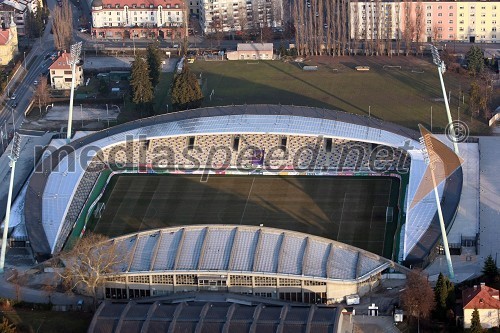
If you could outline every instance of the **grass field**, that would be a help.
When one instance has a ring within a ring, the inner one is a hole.
[[[344,111],[357,114],[370,115],[414,129],[420,122],[430,128],[431,118],[431,106],[433,111],[433,132],[442,133],[447,123],[445,108],[437,70],[428,57],[383,57],[347,56],[345,57],[311,57],[306,65],[318,65],[318,71],[310,72],[303,71],[298,64],[279,61],[198,61],[189,65],[192,72],[202,79],[205,98],[202,106],[217,106],[245,104],[282,104],[319,107]],[[444,75],[446,87],[451,94],[450,107],[453,119],[457,118],[468,123],[472,133],[488,133],[489,129],[486,125],[476,120],[471,121],[470,114],[466,113],[468,100],[467,94],[470,83],[470,77],[450,72]],[[173,79],[173,73],[162,73],[160,82],[156,89],[153,103],[156,115],[172,110],[169,88]],[[121,121],[133,120],[140,114],[131,103],[127,103],[125,113],[121,115]],[[354,69],[358,65],[370,65],[370,72],[359,72]],[[213,89],[214,95],[210,98]],[[464,91],[466,95],[463,100]]]
[[[109,185],[103,200],[107,200],[102,216],[95,225],[94,232],[103,234],[113,237],[137,231],[163,227],[198,224],[219,224],[260,225],[304,232],[351,244],[385,256],[391,257],[393,235],[397,221],[386,223],[386,207],[397,207],[399,180],[391,178],[386,178],[287,176],[211,176],[207,182],[200,182],[200,177],[193,175],[122,175],[115,177]]]

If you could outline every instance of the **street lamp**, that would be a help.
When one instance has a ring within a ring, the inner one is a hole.
[[[436,46],[429,44],[431,49],[434,64],[437,65],[441,85],[447,113],[448,121],[450,128],[452,137],[454,138],[453,142],[454,150],[457,155],[459,154],[458,144],[456,138],[456,134],[449,106],[449,104],[443,79],[443,75],[446,70],[446,66],[444,62],[440,58],[438,50]]]
[[[11,152],[9,156],[10,160],[11,173],[10,177],[9,190],[8,194],[6,210],[4,226],[0,257],[0,273],[4,272],[5,259],[6,251],[6,247],[10,217],[12,199],[12,195],[14,182],[15,166],[20,154],[20,135],[16,132],[13,139]]]
[[[9,81],[9,77],[7,74],[7,96],[10,97],[10,90]]]
[[[72,126],[73,101],[74,97],[75,80],[76,70],[76,64],[80,61],[80,57],[82,46],[82,42],[78,42],[78,43],[71,45],[71,49],[70,56],[68,60],[68,65],[71,65],[72,73],[71,89],[70,96],[70,101],[68,121],[67,132],[67,143],[69,143],[71,138]]]
[[[429,132],[420,125],[419,125],[422,136],[420,139],[420,142],[423,147],[422,152],[425,162],[429,167],[431,175],[433,188],[435,197],[443,242],[445,253],[450,279],[454,279],[454,272],[450,254],[442,210],[441,204],[438,191],[438,185],[436,180],[435,171],[436,167],[438,163],[443,163],[440,157],[435,151],[433,147],[432,138],[431,133]]]
[[[23,54],[24,52],[24,62],[23,60],[24,64],[24,69],[27,70],[26,59],[26,53],[24,50]]]

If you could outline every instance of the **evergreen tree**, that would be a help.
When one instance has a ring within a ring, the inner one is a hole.
[[[493,280],[498,274],[498,269],[494,260],[492,256],[490,254],[485,260],[482,272],[485,275],[490,279]]]
[[[445,317],[446,313],[447,306],[448,290],[446,282],[447,278],[440,272],[434,291],[436,304],[436,314],[439,319],[443,319]]]
[[[172,98],[172,103],[175,110],[184,110],[189,109],[196,108],[200,107],[203,99],[203,95],[200,86],[196,77],[193,73],[192,74],[186,65],[180,74],[176,75],[173,82],[171,94]]]
[[[474,310],[472,314],[470,330],[468,331],[471,333],[482,333],[483,331],[480,321],[479,313],[476,307]]]
[[[149,76],[154,88],[159,82],[161,70],[162,61],[161,52],[159,48],[157,43],[150,43],[147,48],[147,61],[149,69]]]
[[[134,60],[132,66],[131,79],[130,84],[132,88],[132,99],[133,103],[138,104],[143,104],[151,102],[153,99],[153,87],[150,80],[148,66],[146,61],[137,55]]]
[[[468,64],[468,66],[469,74],[475,76],[482,73],[484,70],[484,59],[482,50],[478,47],[476,46],[472,46],[468,52],[466,56]]]

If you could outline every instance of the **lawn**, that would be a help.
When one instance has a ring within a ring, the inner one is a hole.
[[[197,77],[202,79],[202,87],[205,97],[203,107],[245,104],[279,104],[312,106],[343,111],[375,117],[414,129],[421,123],[431,128],[431,109],[433,131],[441,134],[448,122],[437,70],[429,57],[375,57],[353,56],[351,57],[314,57],[305,64],[318,66],[318,71],[303,71],[300,64],[278,61],[198,61],[189,65],[191,70]],[[469,76],[448,72],[444,76],[447,91],[451,93],[450,107],[453,120],[458,118],[468,123],[472,133],[488,134],[489,130],[486,124],[476,120],[472,120],[467,110],[468,97],[462,95],[469,90],[470,80]],[[161,114],[172,110],[169,90],[173,77],[173,73],[162,73],[153,103],[155,114]],[[127,102],[123,113],[120,117],[122,122],[139,118],[142,110],[137,110],[132,103]],[[370,66],[370,71],[360,73],[353,68],[359,65]]]

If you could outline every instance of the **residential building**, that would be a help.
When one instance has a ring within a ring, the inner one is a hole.
[[[273,60],[273,43],[238,43],[236,51],[227,51],[227,60]]]
[[[283,26],[283,4],[282,0],[249,0],[245,1],[241,0],[222,0],[218,1],[206,0],[200,0],[199,11],[199,20],[201,28],[205,33],[212,34],[210,33],[237,31],[244,29],[259,29],[265,26],[276,28]]]
[[[179,0],[153,0],[149,1],[139,0],[120,0],[116,1],[108,0],[94,0],[92,3],[92,35],[96,38],[119,39],[129,38],[133,39],[138,38],[159,38],[177,40],[184,37],[187,31],[186,8],[186,4]]]
[[[186,0],[188,4],[189,11],[189,15],[194,15],[198,16],[199,14],[199,0]]]
[[[500,308],[499,291],[493,288],[486,286],[483,282],[479,286],[475,285],[471,288],[466,289],[462,293],[462,297],[464,316],[464,327],[468,329],[471,325],[472,312],[476,309],[478,310],[481,324],[483,328],[500,327]]]
[[[54,62],[49,68],[50,78],[51,85],[52,89],[61,90],[67,90],[71,89],[72,73],[71,65],[69,63],[70,57],[70,53],[63,52]],[[75,77],[75,87],[81,86],[84,82],[83,70],[81,64],[77,64],[76,68]]]
[[[18,53],[18,46],[17,27],[15,21],[11,18],[9,26],[2,22],[2,27],[0,31],[0,65],[6,65],[13,59],[14,55]]]
[[[0,19],[7,24],[10,24],[10,18],[12,14],[13,19],[17,26],[17,31],[18,35],[22,36],[26,34],[25,28],[25,24],[27,17],[28,12],[36,12],[39,6],[43,6],[41,1],[37,0],[0,0]]]
[[[350,38],[374,40],[379,34],[381,39],[386,39],[388,35],[393,39],[399,38],[404,39],[406,28],[409,25],[414,42],[455,41],[490,43],[496,43],[500,41],[500,18],[500,1],[487,2],[465,1],[456,2],[424,1],[420,2],[416,1],[401,2],[397,1],[379,1],[371,2],[365,1],[352,1],[350,5]]]

